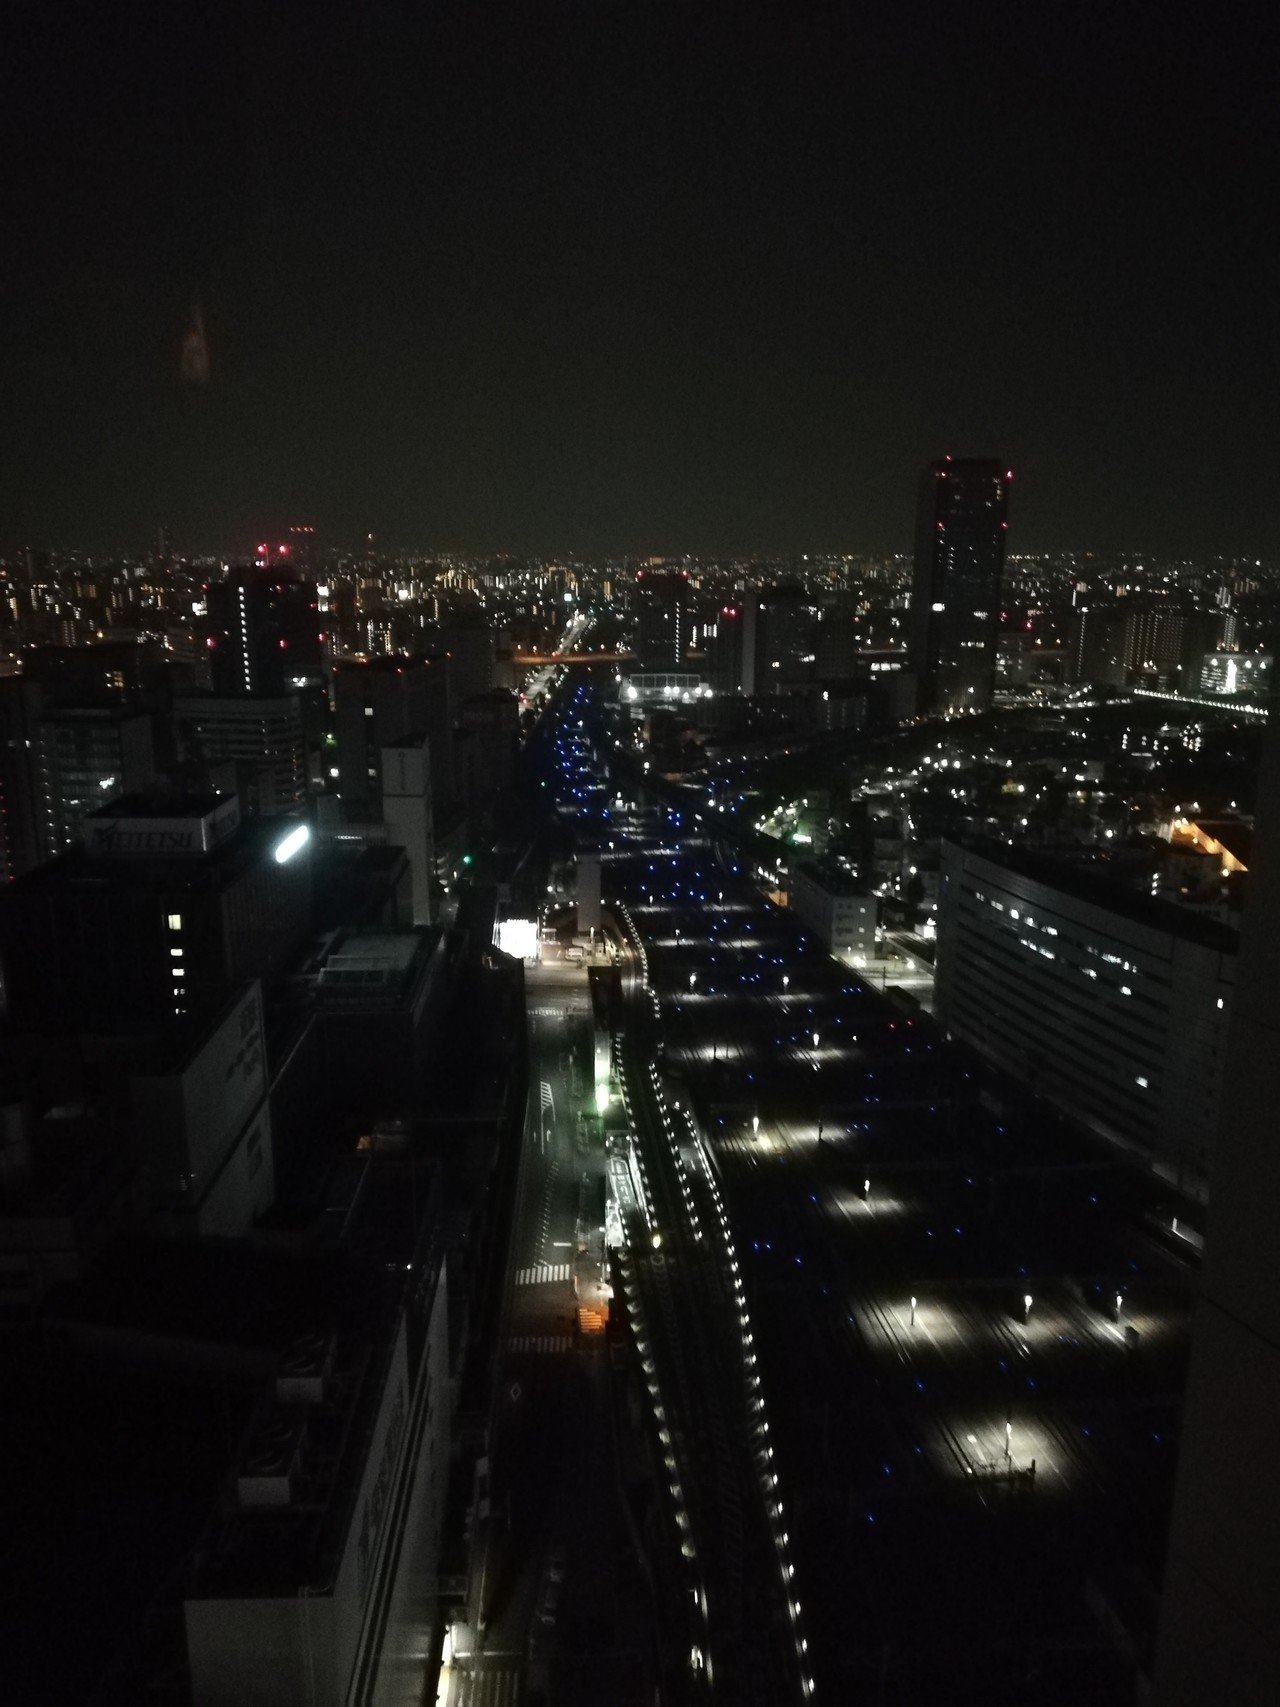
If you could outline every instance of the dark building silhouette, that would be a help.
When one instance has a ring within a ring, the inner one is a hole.
[[[33,762],[38,710],[41,704],[41,691],[19,676],[0,679],[0,881],[10,882],[38,863],[40,815],[37,806],[35,767]]]
[[[52,1034],[161,1030],[218,1010],[241,983],[280,972],[308,929],[311,889],[306,827],[289,819],[241,821],[236,797],[173,798],[162,796],[125,797],[83,821],[83,847],[39,866],[0,892],[0,1007],[5,1026]]]
[[[707,664],[708,674],[716,693],[750,696],[756,692],[756,670],[758,598],[754,591],[738,594],[718,611],[707,644]]]
[[[1275,1139],[1280,1095],[1280,1016],[1275,995],[1280,968],[1280,741],[1274,712],[1258,786],[1258,829],[1245,913],[1211,1183],[1211,1215],[1185,1411],[1152,1699],[1164,1707],[1197,1707],[1216,1701],[1239,1707],[1269,1707],[1280,1695],[1280,1460],[1276,1452],[1276,1423],[1280,1408],[1280,1263],[1277,1257],[1276,1206],[1280,1198],[1280,1150]]]
[[[382,751],[411,732],[420,732],[429,738],[433,809],[439,817],[453,798],[453,785],[451,697],[448,659],[438,658],[392,658],[342,663],[334,672],[335,723],[340,794],[345,804],[379,812],[382,798]]]
[[[682,663],[689,638],[688,577],[686,571],[680,573],[643,569],[637,572],[635,585],[636,649],[639,662],[646,668],[674,667]]]
[[[309,684],[322,677],[325,641],[316,588],[312,582],[296,578],[291,568],[266,564],[232,570],[225,581],[213,583],[207,588],[207,645],[213,691],[219,695],[258,694],[279,697],[289,689]]]
[[[983,709],[990,702],[993,686],[1007,522],[1008,473],[1001,461],[944,459],[929,466],[922,475],[917,520],[912,609],[913,665],[917,680],[917,711],[922,715]]]

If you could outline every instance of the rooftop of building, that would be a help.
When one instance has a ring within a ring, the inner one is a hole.
[[[439,1202],[431,1164],[402,1145],[366,1147],[337,1159],[305,1226],[281,1226],[274,1244],[132,1240],[111,1246],[89,1280],[65,1293],[54,1314],[82,1343],[104,1334],[117,1354],[257,1385],[260,1399],[231,1460],[188,1593],[194,1598],[275,1596],[330,1584],[348,1537],[374,1422],[383,1399],[402,1312],[425,1324],[440,1277]],[[296,1429],[298,1445],[288,1505],[243,1503],[238,1482],[257,1443],[284,1424]],[[288,1379],[300,1367],[314,1384],[301,1398]]]
[[[90,816],[97,818],[170,820],[184,818],[202,818],[226,804],[229,797],[212,790],[156,790],[145,793],[136,793],[117,796]]]
[[[294,715],[300,714],[302,690],[291,688],[277,694],[259,691],[220,694],[212,690],[191,691],[175,695],[173,705],[175,715],[195,715],[202,711],[232,712],[247,717],[269,711],[284,712]]]
[[[870,888],[857,874],[846,869],[830,858],[813,858],[797,862],[793,868],[794,875],[803,875],[833,896],[849,898],[870,895]]]
[[[239,881],[247,872],[269,860],[272,848],[299,826],[299,820],[287,817],[252,817],[243,821],[226,839],[196,853],[138,853],[116,858],[93,857],[78,846],[31,869],[3,891],[19,902],[26,897],[72,890],[105,892],[199,890],[221,890]],[[309,862],[294,859],[285,868],[298,869]]]
[[[972,853],[1007,870],[1157,932],[1196,943],[1223,953],[1235,953],[1239,946],[1239,930],[1197,909],[1153,896],[1129,886],[1095,856],[1033,851],[977,837],[949,843],[963,852]]]
[[[326,1005],[336,998],[344,1002],[400,1002],[417,965],[424,964],[439,944],[439,931],[409,931],[357,932],[341,938],[331,947],[318,973],[317,996]]]

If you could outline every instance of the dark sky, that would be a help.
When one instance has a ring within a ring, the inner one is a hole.
[[[1280,273],[1279,41],[1273,7],[1018,3],[838,5],[569,0],[444,4],[69,6],[54,0],[7,0],[0,41],[0,545],[145,546],[166,518],[181,548],[236,547],[291,520],[312,520],[332,545],[374,529],[388,546],[558,552],[909,549],[917,467],[940,453],[1002,455],[1017,470],[1010,547],[1277,554]],[[181,381],[181,340],[197,297],[208,321],[209,385]]]

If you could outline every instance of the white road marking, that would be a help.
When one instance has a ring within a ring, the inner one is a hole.
[[[568,1281],[571,1277],[572,1269],[569,1263],[548,1264],[542,1263],[519,1269],[516,1276],[516,1286],[528,1286]]]

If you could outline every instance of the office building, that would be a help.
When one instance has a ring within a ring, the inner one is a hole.
[[[817,624],[817,614],[803,588],[793,584],[780,584],[771,587],[759,597],[757,624],[757,649],[755,669],[756,693],[769,695],[781,694],[810,679],[814,673]]]
[[[334,695],[339,791],[345,803],[379,814],[382,788],[381,753],[410,732],[424,734],[429,741],[434,813],[438,821],[451,804],[454,792],[451,700],[447,658],[391,658],[342,663],[334,669]]]
[[[478,614],[470,620],[463,618],[451,620],[439,627],[432,638],[431,649],[447,656],[451,697],[456,705],[473,697],[486,694],[495,688],[497,640],[496,630]]]
[[[635,648],[639,666],[653,670],[682,668],[689,637],[689,598],[688,575],[686,571],[674,572],[642,568],[635,575]]]
[[[1122,608],[1113,605],[1081,608],[1075,613],[1070,634],[1066,675],[1069,682],[1116,688],[1125,687],[1128,677],[1127,612]]]
[[[143,1201],[169,1231],[188,1231],[203,1237],[236,1237],[246,1232],[273,1201],[275,1181],[268,1094],[268,1076],[261,985],[254,979],[229,1002],[225,1010],[165,1065],[136,1072],[129,1083],[130,1149],[142,1169]]]
[[[296,692],[277,694],[185,695],[174,699],[172,713],[179,758],[188,765],[207,768],[231,761],[236,766],[237,786],[245,810],[265,814],[283,811],[301,802],[308,793],[307,750],[303,701]]]
[[[878,917],[878,901],[868,890],[866,884],[831,861],[800,861],[792,868],[788,898],[790,908],[831,952],[863,959],[874,958]]]
[[[383,749],[381,757],[382,812],[389,843],[404,848],[409,861],[412,889],[412,922],[416,925],[430,924],[433,910],[432,895],[435,877],[435,856],[430,763],[430,742],[424,734],[405,735]]]
[[[1270,690],[1273,660],[1271,654],[1219,652],[1205,655],[1200,671],[1198,689],[1204,695],[1237,696],[1247,698],[1258,704],[1266,704]]]
[[[278,1707],[347,1707],[424,1699],[442,1637],[440,1562],[452,1429],[447,1274],[431,1216],[409,1212],[431,1184],[412,1155],[380,1153],[375,1142],[367,1155],[349,1160],[330,1180],[331,1220],[344,1228],[346,1249],[261,1279],[261,1308],[281,1334],[274,1377],[264,1389],[230,1467],[225,1496],[193,1564],[183,1603],[193,1707],[236,1707],[267,1694]]]
[[[225,580],[209,584],[206,593],[206,647],[214,692],[222,697],[236,694],[282,696],[290,687],[307,685],[323,678],[327,639],[319,614],[315,583],[298,579],[283,562],[231,570]]]
[[[841,594],[823,600],[818,608],[813,635],[814,673],[819,680],[830,682],[852,678],[857,673],[860,647],[857,625],[857,600],[853,595]]]
[[[1178,686],[1179,666],[1183,654],[1185,618],[1182,611],[1163,602],[1133,608],[1129,613],[1125,629],[1126,663],[1130,681],[1165,687]]]
[[[939,890],[935,1012],[951,1034],[983,1053],[1025,1084],[1142,1158],[1185,1190],[1203,1194],[1222,1092],[1225,1042],[1235,979],[1237,933],[1210,917],[1121,887],[1070,862],[1037,858],[1000,847],[963,847],[943,841]]]
[[[473,816],[491,809],[495,796],[512,784],[518,746],[519,724],[519,703],[515,694],[505,689],[495,689],[461,703],[458,714],[458,735],[460,739],[471,738],[473,759],[468,768],[466,799],[468,812]],[[463,768],[460,762],[458,767],[460,778]]]
[[[35,777],[39,849],[43,859],[50,859],[77,842],[85,817],[122,795],[150,787],[156,775],[154,729],[151,714],[119,705],[46,710],[37,724]]]
[[[37,802],[34,750],[38,711],[43,698],[41,691],[19,677],[0,678],[0,883],[10,882],[31,868],[40,856],[40,818]]]
[[[236,798],[140,796],[121,799],[85,820],[84,846],[36,868],[0,892],[0,970],[7,1029],[57,1035],[139,1033],[209,1016],[223,1006],[239,985],[280,973],[307,933],[311,891],[306,825],[287,819],[241,822]]]
[[[731,694],[749,697],[756,692],[756,672],[758,605],[757,597],[753,592],[740,594],[719,609],[707,642],[707,671],[709,680],[716,694]]]
[[[1186,651],[1186,615],[1167,604],[1144,604],[1128,599],[1114,603],[1079,609],[1073,619],[1067,663],[1067,680],[1120,689],[1134,683],[1173,688],[1178,686],[1185,673],[1181,667]]]
[[[1280,1193],[1280,1149],[1275,1140],[1280,1084],[1280,1024],[1274,995],[1280,975],[1280,740],[1273,720],[1259,780],[1257,849],[1243,920],[1239,968],[1212,1172],[1212,1208],[1193,1346],[1163,1593],[1152,1699],[1162,1707],[1200,1707],[1214,1701],[1238,1707],[1269,1707],[1280,1695],[1280,1544],[1280,1460],[1276,1452],[1276,1421],[1280,1408],[1280,1276],[1275,1222]]]
[[[931,465],[922,475],[917,520],[912,599],[912,665],[917,681],[917,706],[919,715],[946,714],[984,709],[992,698],[1004,559],[1010,474],[999,461],[946,459]]]

